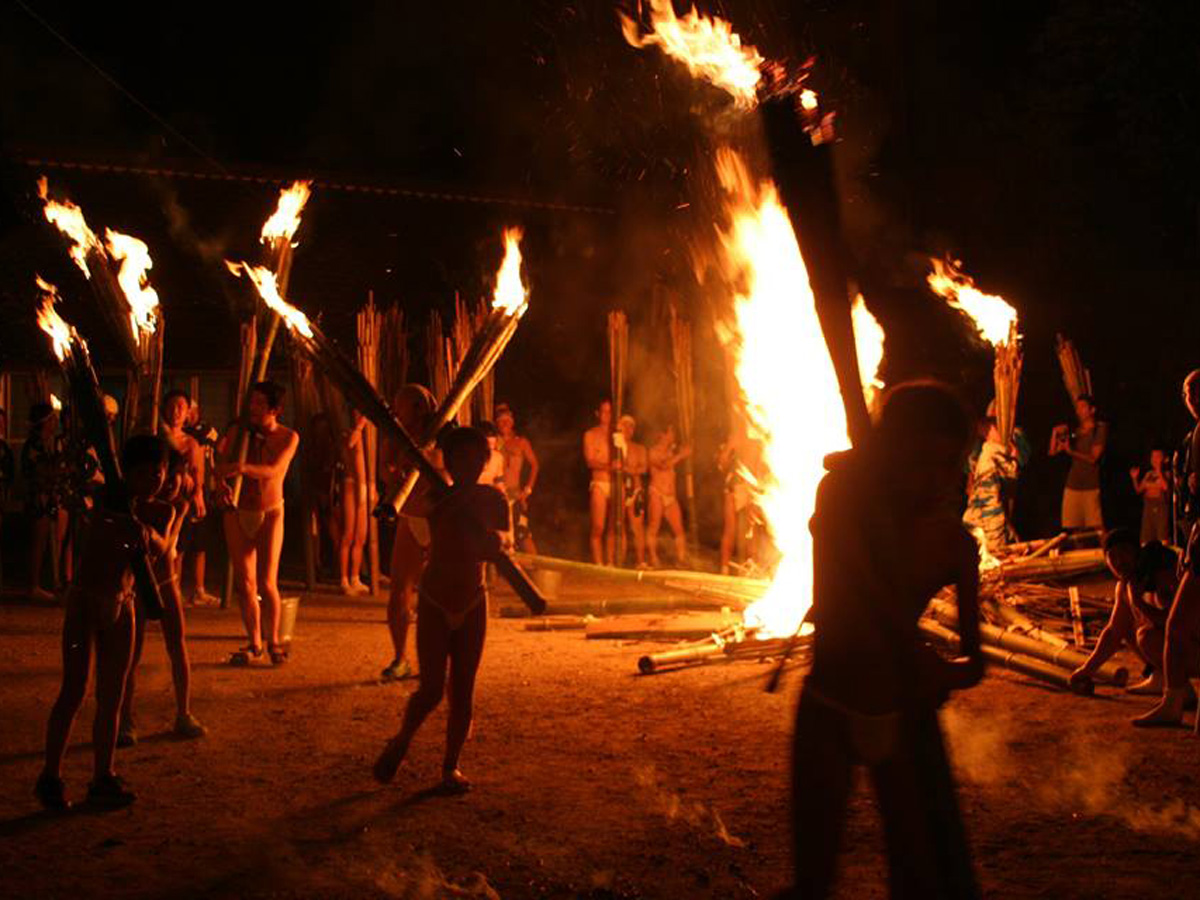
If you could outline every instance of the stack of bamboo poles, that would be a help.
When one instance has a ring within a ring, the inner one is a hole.
[[[669,306],[673,369],[676,392],[676,404],[678,420],[679,440],[684,446],[691,446],[693,439],[693,427],[695,411],[693,379],[692,331],[690,322],[678,316],[675,304]],[[698,524],[695,496],[693,458],[690,454],[684,461],[685,495],[687,499],[689,540],[693,559],[699,551]]]
[[[1090,372],[1085,368],[1079,355],[1072,341],[1060,334],[1056,336],[1056,351],[1062,372],[1063,381],[1072,401],[1076,400],[1083,395],[1092,395]]]
[[[473,395],[473,402],[476,415],[479,420],[495,423],[494,405],[495,389],[495,368],[490,366],[480,382]],[[490,314],[490,306],[481,300],[477,305],[472,318],[472,334],[477,334],[485,328]]]
[[[408,379],[409,360],[408,347],[408,337],[403,311],[397,303],[387,309],[379,312],[378,357],[378,372],[380,393],[390,402]]]
[[[382,327],[381,318],[374,304],[373,292],[369,292],[366,306],[357,315],[358,359],[359,369],[371,386],[379,390],[379,340]],[[364,430],[364,439],[362,451],[365,455],[368,509],[374,509],[377,499],[378,440],[376,427],[368,422]],[[371,594],[376,597],[380,590],[380,562],[378,520],[373,516],[368,516],[368,554]],[[352,573],[355,579],[359,573]]]
[[[611,391],[612,427],[615,431],[618,421],[624,413],[623,400],[627,375],[628,339],[628,323],[624,311],[610,311],[608,315],[608,339],[610,355],[610,387]],[[625,481],[622,473],[616,480],[611,492],[610,529],[615,538],[615,552],[614,565],[623,565],[626,554],[625,503]],[[610,454],[618,451],[610,445]]]
[[[432,310],[426,323],[425,348],[426,364],[429,381],[429,387],[438,403],[445,399],[449,392],[453,379],[452,363],[447,354],[448,342],[445,336],[441,314],[436,310]]]
[[[1002,447],[1008,447],[1012,441],[1023,360],[1015,319],[1010,325],[1008,341],[998,343],[994,349],[995,418]]]

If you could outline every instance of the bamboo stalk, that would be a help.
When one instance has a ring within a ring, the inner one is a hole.
[[[374,303],[373,291],[369,291],[367,305],[358,315],[358,341],[359,367],[370,384],[378,390],[379,384],[378,357],[378,334],[380,322]],[[377,451],[377,433],[375,425],[369,422],[364,431],[364,445],[368,509],[373,509],[377,500],[376,493]],[[381,589],[378,520],[373,516],[368,516],[368,558],[370,573],[370,586],[372,595],[377,596]]]
[[[1090,373],[1084,366],[1076,348],[1072,341],[1059,333],[1056,337],[1056,352],[1061,368],[1064,385],[1073,402],[1082,395],[1092,393]]]
[[[1041,659],[986,644],[981,647],[983,655],[989,662],[1019,673],[1024,674],[1084,696],[1091,696],[1094,692],[1094,683],[1089,681],[1072,684],[1070,680],[1070,673],[1054,664]],[[958,646],[958,634],[926,619],[922,619],[920,625],[921,631],[952,646]]]
[[[766,580],[697,572],[689,570],[634,570],[539,555],[517,553],[513,556],[524,564],[546,570],[601,577],[613,580],[650,584],[671,588],[687,585],[709,586],[745,591],[754,600],[754,592],[758,591],[758,596],[765,594],[771,583]]]
[[[621,311],[611,311],[608,316],[609,334],[612,428],[615,435],[618,421],[623,414],[623,399],[626,375],[625,369],[628,344],[628,329],[626,315]],[[623,565],[626,557],[627,545],[625,514],[625,487],[624,468],[610,476],[616,480],[611,493],[612,518],[610,526],[613,530],[615,549],[614,564]],[[613,444],[610,435],[610,453],[622,452]]]
[[[1010,559],[1002,562],[999,571],[1003,579],[1014,579],[1065,578],[1103,570],[1105,566],[1104,554],[1102,549],[1089,549],[1064,552],[1056,556]]]
[[[691,323],[679,317],[674,302],[669,306],[673,362],[676,390],[676,402],[679,430],[679,441],[686,446],[691,446],[693,439],[693,425],[695,410],[693,379],[693,360]],[[688,531],[693,559],[699,554],[698,521],[695,497],[693,457],[689,455],[684,461],[685,496],[688,504]]]

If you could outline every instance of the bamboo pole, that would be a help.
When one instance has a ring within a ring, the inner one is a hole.
[[[987,644],[981,646],[983,656],[991,663],[1063,688],[1084,696],[1094,695],[1094,683],[1089,681],[1072,684],[1070,680],[1070,673],[1054,664],[1041,659]],[[926,619],[922,619],[919,626],[921,631],[952,646],[958,647],[959,636],[954,632]]]
[[[625,496],[624,451],[619,450],[615,444],[614,437],[620,419],[624,412],[623,403],[626,373],[625,369],[628,344],[628,329],[626,315],[621,311],[610,311],[608,318],[609,334],[611,405],[612,416],[609,453],[620,453],[622,460],[622,469],[609,475],[615,480],[611,492],[611,527],[615,545],[613,563],[618,566],[624,565],[627,549],[625,514]]]
[[[999,570],[1001,577],[1007,580],[1029,580],[1043,578],[1065,578],[1103,570],[1105,566],[1103,550],[1098,548],[1063,552],[1057,555],[1052,554],[1046,557],[1009,559],[1002,562]]]
[[[375,307],[373,291],[368,291],[367,306],[357,314],[359,369],[372,387],[379,389],[378,344],[380,321]],[[377,499],[376,477],[377,469],[377,431],[374,423],[367,423],[364,433],[364,445],[368,509],[374,509]],[[378,519],[368,514],[368,561],[370,573],[370,587],[372,596],[378,596],[381,587]]]
[[[676,388],[676,401],[680,442],[685,446],[691,447],[693,440],[693,425],[695,413],[693,378],[692,325],[678,316],[675,304],[671,303],[669,309],[674,373]],[[693,456],[689,454],[684,461],[685,496],[688,504],[688,534],[693,561],[699,556],[698,519],[695,492]]]
[[[1090,373],[1084,366],[1076,348],[1072,341],[1059,333],[1056,337],[1056,354],[1061,368],[1064,385],[1073,402],[1083,395],[1092,393]]]

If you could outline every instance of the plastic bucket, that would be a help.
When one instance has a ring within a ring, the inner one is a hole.
[[[281,603],[279,629],[279,641],[284,644],[290,644],[293,639],[298,613],[300,596],[281,596]]]

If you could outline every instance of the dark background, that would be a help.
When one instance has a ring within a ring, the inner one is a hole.
[[[594,402],[608,387],[605,312],[617,306],[628,310],[635,348],[631,404],[645,421],[669,417],[672,388],[662,363],[664,298],[674,295],[697,322],[698,437],[709,533],[716,523],[712,453],[725,423],[720,354],[710,328],[718,301],[694,285],[687,251],[691,236],[704,229],[705,133],[719,98],[652,51],[633,51],[620,37],[614,2],[323,3],[308,11],[282,4],[100,5],[6,0],[0,7],[0,316],[0,364],[48,363],[32,324],[32,271],[51,273],[69,295],[84,292],[33,201],[33,179],[42,172],[98,221],[144,237],[155,255],[154,278],[167,307],[169,366],[232,365],[237,321],[250,307],[243,290],[220,273],[220,257],[249,255],[280,179],[299,177],[438,193],[441,199],[329,189],[316,191],[302,226],[292,285],[294,299],[345,341],[368,289],[413,313],[487,293],[499,256],[502,225],[523,223],[532,308],[499,370],[497,398],[511,401],[549,460],[547,485],[563,496],[537,515],[563,551],[581,550],[582,472],[574,449]],[[813,84],[839,115],[838,165],[847,231],[871,305],[887,331],[886,379],[933,373],[964,383],[981,408],[990,393],[990,361],[959,317],[921,288],[928,256],[954,253],[985,290],[1005,295],[1021,312],[1027,356],[1019,416],[1038,452],[1022,483],[1017,523],[1027,535],[1055,528],[1063,462],[1043,456],[1051,425],[1070,416],[1052,347],[1056,331],[1072,336],[1091,370],[1101,413],[1113,424],[1106,499],[1109,520],[1135,520],[1138,510],[1126,474],[1154,441],[1176,442],[1188,425],[1177,386],[1198,363],[1197,32],[1195,5],[1134,0],[1016,0],[1002,4],[878,2],[729,2],[710,5],[769,58],[817,58]],[[32,166],[30,160],[158,168],[192,175],[162,176]],[[118,89],[50,32],[52,28],[122,85]],[[88,311],[71,309],[90,335]]]

